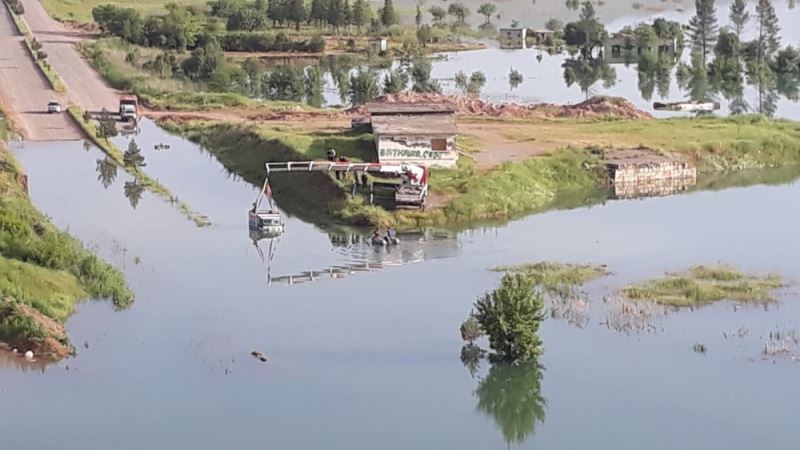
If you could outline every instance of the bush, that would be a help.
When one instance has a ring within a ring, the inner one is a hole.
[[[23,15],[25,12],[24,6],[21,2],[20,0],[5,0],[12,12],[17,15]]]
[[[314,35],[311,39],[303,41],[292,41],[285,33],[280,32],[275,35],[265,32],[230,32],[224,34],[220,40],[220,45],[224,51],[258,52],[280,51],[287,52],[324,52],[326,44],[324,38],[320,35]]]
[[[516,362],[534,360],[542,353],[541,341],[537,333],[543,317],[544,302],[540,293],[534,291],[532,282],[529,278],[519,274],[510,274],[503,277],[500,287],[479,299],[475,304],[475,316],[489,339],[490,347],[495,353],[494,357],[507,362]]]

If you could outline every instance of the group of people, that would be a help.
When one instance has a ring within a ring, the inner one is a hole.
[[[385,235],[380,234],[380,229],[375,229],[371,240],[375,241],[384,239],[388,241],[392,241],[396,239],[396,231],[391,227],[387,227]]]

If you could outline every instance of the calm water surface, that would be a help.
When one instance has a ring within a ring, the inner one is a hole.
[[[51,366],[27,365],[18,359],[0,358],[0,412],[4,449],[258,449],[443,449],[532,448],[683,449],[688,448],[795,449],[800,436],[796,423],[800,365],[788,359],[762,360],[761,350],[769,331],[798,329],[800,307],[796,286],[781,293],[781,302],[764,309],[723,303],[695,311],[653,316],[643,331],[623,333],[614,328],[614,293],[623,284],[694,264],[723,262],[760,272],[776,271],[800,282],[800,244],[796,238],[800,215],[800,184],[793,182],[631,201],[612,201],[593,207],[535,215],[495,228],[412,236],[390,252],[360,243],[360,234],[333,233],[290,217],[281,241],[274,241],[268,287],[265,264],[248,235],[244,214],[257,189],[232,176],[208,153],[145,122],[137,140],[147,156],[147,170],[212,220],[212,227],[198,229],[167,203],[145,192],[134,210],[122,187],[129,177],[121,170],[108,189],[99,181],[95,163],[101,154],[78,143],[28,144],[15,152],[30,174],[31,198],[56,223],[96,248],[102,256],[124,269],[138,298],[129,310],[116,312],[109,302],[85,301],[67,325],[78,356]],[[491,266],[544,259],[607,264],[614,275],[586,286],[590,306],[579,320],[547,319],[541,331],[546,351],[539,369],[520,369],[511,374],[483,365],[473,377],[458,359],[461,345],[458,328],[476,297],[496,285],[500,276],[488,270]],[[337,276],[318,274],[313,281],[289,285],[286,277],[338,268]],[[253,350],[265,351],[270,362],[260,363],[248,354]],[[696,342],[708,346],[706,355],[691,351]],[[153,150],[160,141],[171,144],[170,151]],[[268,254],[269,241],[258,243]]]

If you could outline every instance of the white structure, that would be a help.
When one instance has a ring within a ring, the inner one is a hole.
[[[368,39],[368,46],[370,50],[376,53],[382,54],[388,51],[388,39],[384,37],[376,36]]]
[[[499,36],[500,48],[505,49],[523,49],[527,48],[526,43],[526,36],[527,28],[501,28],[499,31]]]

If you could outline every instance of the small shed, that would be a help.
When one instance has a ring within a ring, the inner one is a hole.
[[[505,49],[523,49],[527,48],[526,40],[527,30],[526,28],[501,28],[499,31],[499,38],[500,48]]]
[[[385,37],[377,36],[373,36],[368,39],[367,44],[369,50],[376,53],[382,54],[388,51],[388,39]]]
[[[370,114],[371,125],[375,141],[378,161],[382,163],[413,163],[429,166],[454,167],[459,158],[456,143],[458,133],[454,111],[448,105],[420,103],[375,103],[367,105],[367,110]]]

